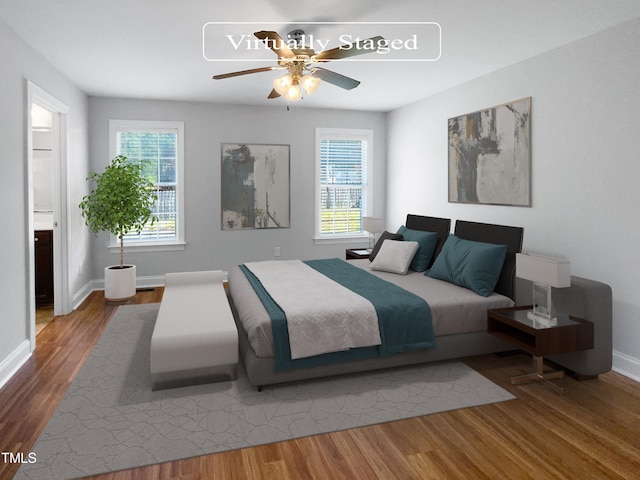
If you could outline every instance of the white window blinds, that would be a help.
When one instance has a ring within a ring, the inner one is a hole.
[[[177,211],[176,192],[177,184],[176,171],[178,134],[173,132],[158,132],[122,131],[117,133],[117,146],[118,154],[125,155],[130,163],[143,163],[145,168],[144,174],[156,187],[157,200],[152,211],[158,220],[152,225],[147,224],[139,235],[135,232],[125,235],[125,241],[139,241],[168,240],[175,239],[177,234],[176,229]]]
[[[143,163],[145,177],[155,185],[157,200],[153,208],[153,213],[157,219],[152,226],[149,222],[139,234],[131,232],[125,236],[125,247],[135,251],[171,250],[182,248],[185,243],[184,196],[184,123],[175,121],[117,120],[109,120],[110,152],[111,156],[124,155],[130,163]],[[116,245],[118,239],[111,238],[111,246]]]
[[[320,235],[349,235],[362,233],[362,221],[363,211],[366,211],[368,141],[364,139],[329,138],[325,137],[320,139],[319,174]]]

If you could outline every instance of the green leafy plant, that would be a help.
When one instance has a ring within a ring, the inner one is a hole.
[[[102,173],[91,172],[86,180],[95,182],[95,187],[89,195],[85,196],[79,206],[90,230],[96,234],[102,231],[107,231],[118,237],[120,242],[120,268],[124,268],[124,237],[127,233],[134,232],[139,234],[150,220],[152,226],[158,218],[151,212],[157,198],[154,184],[143,175],[144,164],[127,162],[127,157],[120,155],[112,160]]]

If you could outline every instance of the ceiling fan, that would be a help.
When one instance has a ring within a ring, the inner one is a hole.
[[[217,80],[250,74],[278,70],[289,70],[286,74],[276,79],[273,83],[273,88],[267,98],[271,99],[283,96],[288,100],[294,101],[302,98],[303,93],[310,95],[316,90],[322,80],[347,90],[351,90],[359,85],[359,81],[316,65],[335,60],[373,52],[371,45],[379,45],[384,39],[380,36],[374,37],[316,53],[312,48],[304,46],[302,40],[306,36],[303,30],[294,30],[287,35],[291,43],[286,43],[276,31],[260,31],[253,34],[278,55],[277,65],[214,75],[213,79]]]

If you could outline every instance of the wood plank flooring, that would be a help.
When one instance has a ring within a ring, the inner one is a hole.
[[[527,479],[631,479],[640,477],[640,384],[613,371],[594,380],[580,381],[568,377],[560,381],[565,386],[565,396],[560,396],[555,389],[541,383],[512,386],[509,377],[531,368],[531,359],[524,355],[502,357],[486,355],[465,359],[466,363],[516,396],[516,400],[249,448],[90,477],[95,480],[180,479],[184,480],[297,479]],[[28,453],[116,309],[115,305],[106,305],[101,292],[94,292],[80,308],[68,316],[58,317],[37,336],[37,352],[0,391],[0,452]],[[160,302],[162,289],[138,292],[134,303]],[[19,466],[0,459],[0,479],[12,479]]]
[[[37,307],[36,312],[36,334],[39,334],[54,318],[54,306],[45,306],[43,307]]]

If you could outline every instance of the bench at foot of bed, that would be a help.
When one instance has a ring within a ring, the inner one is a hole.
[[[237,373],[238,351],[238,334],[224,288],[221,270],[200,272],[170,273],[165,275],[165,289],[151,340],[150,357],[150,367],[153,390],[236,379]]]

